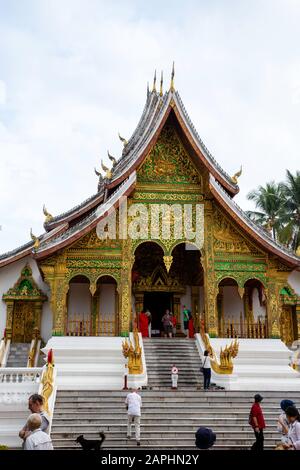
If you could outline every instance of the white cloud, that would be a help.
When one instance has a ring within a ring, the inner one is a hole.
[[[0,80],[0,105],[4,105],[6,102],[7,93],[6,89],[6,85],[4,81],[2,80]]]
[[[225,170],[233,175],[242,163],[244,171],[240,180],[241,192],[237,200],[243,208],[250,207],[245,195],[249,190],[272,179],[282,180],[287,167],[293,171],[299,168],[300,62],[298,57],[300,4],[293,0],[274,0],[243,2],[233,0],[223,1],[151,2],[151,7],[136,1],[123,1],[71,0],[44,2],[34,0],[24,2],[0,0],[0,62],[1,66],[0,97],[0,214],[0,252],[13,248],[29,240],[29,230],[32,225],[34,233],[43,233],[43,202],[52,214],[64,212],[96,192],[97,180],[93,170],[108,149],[118,158],[122,149],[116,132],[128,137],[133,132],[144,106],[147,81],[152,81],[154,69],[165,71],[165,86],[169,86],[169,79],[172,60],[176,63],[176,86],[194,123],[205,143]]]

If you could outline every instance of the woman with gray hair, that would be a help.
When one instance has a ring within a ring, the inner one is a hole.
[[[42,423],[42,419],[39,413],[35,413],[30,415],[27,421],[27,427],[31,433],[26,439],[24,446],[24,450],[53,450],[53,446],[49,435],[42,431],[41,427]]]

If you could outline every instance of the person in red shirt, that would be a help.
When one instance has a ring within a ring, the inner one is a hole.
[[[142,310],[139,315],[139,330],[141,333],[143,338],[144,337],[149,337],[148,320],[149,322],[148,317]]]
[[[262,409],[260,404],[264,398],[259,394],[254,395],[254,403],[251,408],[249,419],[249,423],[252,427],[254,431],[256,439],[255,443],[253,444],[251,449],[254,451],[260,451],[264,450],[264,436],[263,431],[266,427]]]

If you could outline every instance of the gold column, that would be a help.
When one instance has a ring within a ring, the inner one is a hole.
[[[216,302],[217,302],[218,322],[218,334],[220,337],[224,337],[225,331],[225,326],[224,307],[224,296],[223,287],[219,287],[219,293],[217,294],[217,298]]]
[[[53,334],[64,335],[65,333],[65,325],[67,317],[67,295],[69,288],[69,284],[66,278],[66,256],[63,254],[57,258],[55,265],[42,265],[41,268],[45,276],[45,281],[49,284],[51,291],[51,306],[53,318]]]
[[[297,327],[297,338],[300,339],[300,305],[297,305],[296,308],[296,313],[297,319],[296,317]]]
[[[131,315],[132,310],[131,297],[132,293],[131,288],[132,268],[134,261],[134,257],[132,254],[132,248],[131,239],[127,238],[129,239],[123,240],[122,249],[121,281],[120,284],[120,324],[119,328],[121,336],[127,336],[130,330],[131,325],[132,327],[134,326],[129,324],[132,320]]]
[[[37,328],[38,330],[40,334],[41,328],[41,323],[42,309],[43,305],[42,301],[35,301],[34,304],[34,320],[35,323],[32,329]]]
[[[181,317],[180,304],[181,306],[180,299],[180,295],[176,294],[174,294],[173,299],[173,303],[174,311],[173,313],[176,318],[176,333],[180,335],[184,334],[183,333],[182,330]]]
[[[279,320],[281,312],[279,295],[279,291],[278,287],[274,284],[270,284],[266,290],[267,306],[267,311],[268,333],[268,337],[273,338],[280,338]]]
[[[200,308],[199,303],[200,291],[200,287],[198,286],[191,286],[191,302],[194,325],[196,332],[200,332],[199,318]]]
[[[14,302],[14,301],[6,301],[6,314],[7,312],[6,319],[6,338],[11,340],[12,336],[13,316]]]
[[[217,336],[218,332],[216,299],[218,292],[218,287],[216,284],[214,267],[213,224],[213,210],[211,201],[206,201],[205,206],[205,228],[204,249],[204,253],[202,253],[202,262],[204,273],[204,286],[205,308],[205,320],[206,330],[210,335]]]

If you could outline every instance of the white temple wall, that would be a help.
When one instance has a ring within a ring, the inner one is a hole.
[[[91,311],[91,294],[89,288],[89,283],[71,283],[69,288],[68,307],[68,320],[76,319],[75,316],[79,317],[80,315],[80,319],[90,320]]]
[[[290,285],[299,296],[300,294],[300,271],[298,271],[294,270],[289,276],[288,278],[288,282]]]
[[[102,283],[104,284],[100,284],[100,289],[99,296],[100,294],[99,308],[100,318],[111,321],[114,320],[116,311],[116,285],[114,284]]]
[[[238,286],[223,286],[223,299],[224,317],[226,322],[229,318],[235,320],[233,321],[240,322],[240,313],[244,311],[243,301],[240,296],[238,290]]]
[[[50,297],[50,288],[42,279],[39,269],[35,260],[29,256],[0,268],[0,336],[3,337],[6,321],[6,303],[2,300],[2,296],[16,283],[20,276],[22,270],[28,262],[32,270],[32,276],[37,285],[49,299]],[[52,314],[50,308],[49,300],[43,304],[41,324],[41,335],[43,340],[47,341],[51,335],[52,327]]]

